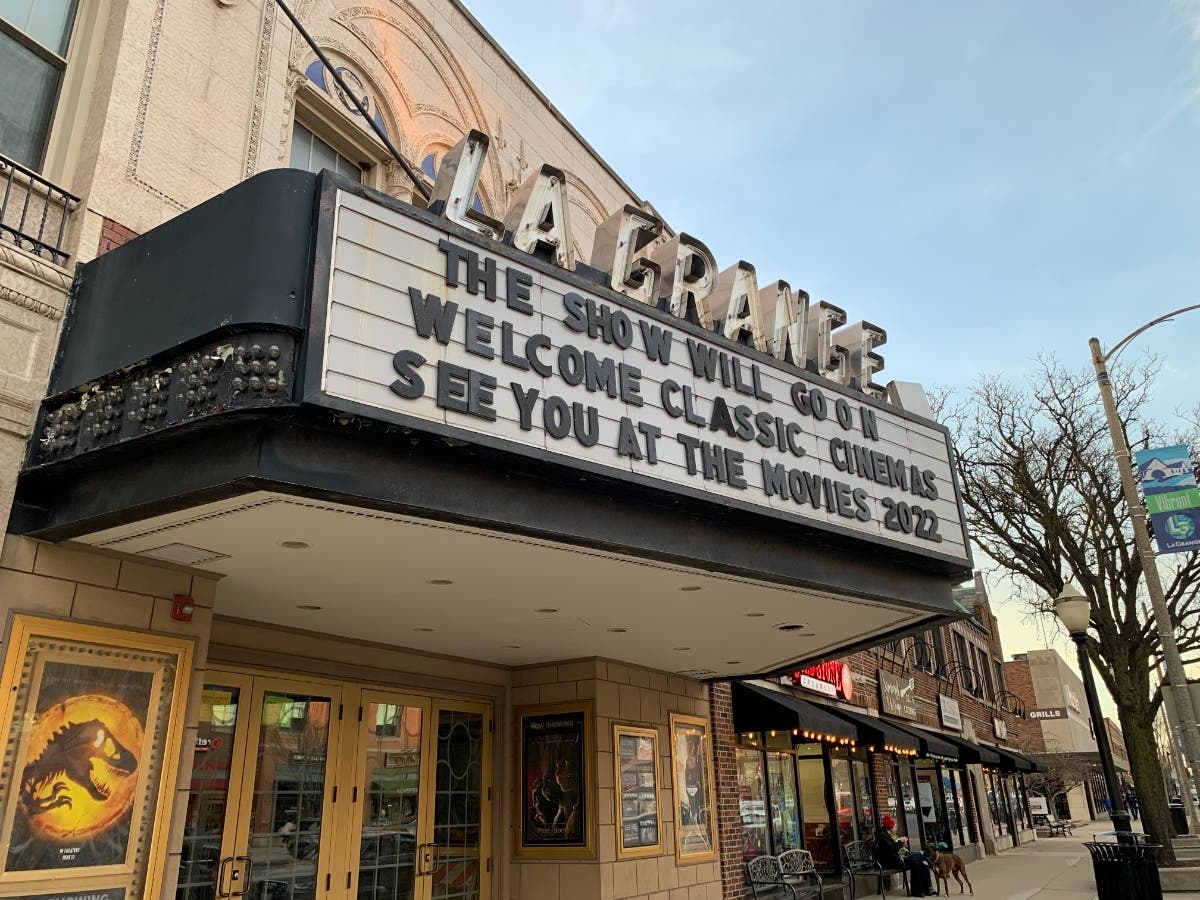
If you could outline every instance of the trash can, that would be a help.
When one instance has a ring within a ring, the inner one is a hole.
[[[1187,835],[1189,832],[1189,828],[1184,807],[1182,803],[1170,802],[1169,807],[1173,831],[1176,836]]]
[[[1092,858],[1098,900],[1162,900],[1163,896],[1157,865],[1157,858],[1161,845],[1132,842],[1128,843],[1086,842]]]

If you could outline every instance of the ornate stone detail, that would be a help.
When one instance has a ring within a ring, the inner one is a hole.
[[[260,147],[272,48],[276,8],[274,3],[268,1],[263,7],[256,67],[255,93],[252,109],[246,156],[243,177],[247,178],[258,172]],[[233,0],[216,0],[220,4],[229,5]]]
[[[135,119],[129,157],[127,162],[126,173],[129,180],[181,211],[186,211],[187,205],[177,200],[140,178],[138,171],[140,155],[151,91],[157,63],[157,56],[162,30],[166,0],[157,0],[151,20],[151,28],[149,45],[146,54],[146,60]]]
[[[37,315],[52,321],[59,321],[62,317],[62,311],[52,305],[0,283],[0,301],[6,301],[16,306],[27,310]]]
[[[386,160],[382,165],[384,177],[383,189],[385,193],[394,198],[402,201],[412,203],[414,191],[412,180],[396,160]]]

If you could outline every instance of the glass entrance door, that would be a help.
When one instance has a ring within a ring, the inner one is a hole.
[[[176,900],[481,900],[489,895],[491,864],[491,753],[492,709],[490,704],[393,693],[344,684],[252,675],[212,673],[204,686]]]
[[[212,900],[243,897],[252,900],[313,900],[332,883],[330,866],[335,830],[329,828],[336,788],[331,789],[331,758],[337,743],[340,688],[290,680],[214,673],[203,687],[176,900]]]

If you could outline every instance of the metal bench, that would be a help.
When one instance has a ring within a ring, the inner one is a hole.
[[[794,887],[797,898],[817,898],[821,900],[824,896],[824,886],[822,878],[816,870],[812,855],[808,851],[793,849],[782,852],[778,857],[783,879]]]
[[[906,895],[909,891],[907,871],[902,867],[896,868],[885,868],[874,858],[873,841],[855,841],[844,844],[845,870],[849,877],[851,898],[856,897],[855,875],[867,875],[877,877],[878,887],[882,900],[886,900],[885,877],[895,874],[901,875]]]
[[[755,900],[798,900],[802,896],[810,898],[811,894],[800,895],[793,884],[786,881],[778,858],[767,855],[760,855],[746,862],[746,881]]]
[[[1046,820],[1046,824],[1050,831],[1051,836],[1059,835],[1060,836],[1073,836],[1073,830],[1069,821],[1061,820],[1047,815]]]

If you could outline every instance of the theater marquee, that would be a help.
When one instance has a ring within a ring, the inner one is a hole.
[[[655,487],[708,499],[970,565],[945,429],[755,349],[504,245],[432,226],[405,212],[338,190],[334,207],[328,285],[314,284],[312,333],[321,337],[320,392],[309,392],[309,400],[468,442],[483,443]]]

